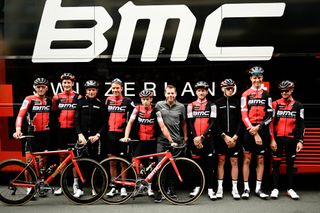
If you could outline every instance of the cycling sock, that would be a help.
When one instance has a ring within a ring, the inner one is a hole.
[[[249,190],[250,191],[249,183],[250,182],[246,181],[244,183],[244,188],[245,190]]]
[[[256,183],[256,187],[255,192],[258,192],[261,188],[262,181],[261,180],[257,180]]]
[[[232,180],[232,187],[233,189],[237,189],[237,180]]]
[[[218,180],[218,188],[223,188],[223,180]]]

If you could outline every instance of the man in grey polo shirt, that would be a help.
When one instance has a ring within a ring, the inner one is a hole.
[[[169,131],[170,134],[173,141],[178,144],[187,143],[187,131],[186,114],[186,110],[184,105],[176,100],[177,93],[176,91],[176,87],[172,85],[168,85],[165,89],[165,94],[166,100],[157,102],[155,108],[160,111],[163,121]],[[164,146],[169,146],[170,143],[163,134],[164,133],[160,132],[158,138],[157,149],[157,153],[162,152],[168,149]],[[177,197],[175,192],[174,187],[169,187],[168,192],[170,196],[175,198]],[[156,200],[155,198],[155,202],[157,202]],[[183,133],[183,135],[180,134]]]
[[[176,87],[172,85],[168,85],[165,89],[165,94],[166,100],[157,102],[155,108],[160,111],[163,120],[166,126],[169,131],[173,141],[179,144],[183,143],[187,143],[187,133],[186,114],[186,110],[184,105],[176,100],[177,93],[176,91]],[[168,146],[170,144],[166,137],[160,132],[158,139],[158,146],[157,151],[159,152],[167,150],[162,145]],[[183,132],[183,136],[181,136],[181,132]]]

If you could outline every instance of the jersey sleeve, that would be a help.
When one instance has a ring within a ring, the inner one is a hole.
[[[265,107],[266,107],[266,114],[265,118],[261,123],[259,129],[260,129],[264,128],[268,126],[272,120],[273,116],[272,99],[269,95],[268,95]]]
[[[16,128],[20,128],[21,129],[23,121],[24,118],[31,104],[31,100],[27,98],[25,98],[23,102],[21,107],[20,108],[19,112],[17,116],[15,126]]]
[[[244,124],[247,128],[251,127],[252,125],[249,119],[248,112],[247,96],[244,93],[241,97],[241,114],[242,120]]]

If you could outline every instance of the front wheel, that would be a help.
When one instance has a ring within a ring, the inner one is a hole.
[[[106,203],[111,204],[120,204],[125,202],[132,197],[136,187],[137,175],[131,163],[126,160],[122,158],[116,157],[111,157],[104,160],[100,163],[103,167],[107,173],[109,178],[109,184],[107,187],[107,192],[102,198]]]
[[[108,180],[106,172],[100,164],[94,160],[86,158],[83,158],[75,160],[84,179],[84,182],[82,182],[73,163],[70,163],[63,171],[61,178],[61,185],[63,192],[67,198],[73,202],[80,204],[91,204],[97,201],[105,194],[108,183]]]
[[[203,171],[197,163],[190,159],[181,157],[175,159],[175,163],[182,179],[182,181],[179,179],[170,161],[165,164],[161,170],[158,178],[158,182],[161,192],[166,199],[170,202],[174,204],[188,204],[193,202],[197,200],[201,195],[205,186],[205,177]],[[195,193],[194,189],[196,186],[198,189]]]
[[[23,162],[19,160],[10,160],[0,163],[0,200],[6,204],[15,205],[20,205],[30,200],[34,195],[36,193],[34,189],[37,179],[35,172],[30,165],[28,166]]]

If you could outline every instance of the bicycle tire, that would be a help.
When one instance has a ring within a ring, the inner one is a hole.
[[[102,197],[103,201],[109,204],[121,204],[125,202],[130,199],[133,195],[135,191],[135,187],[137,179],[137,175],[135,169],[133,168],[131,163],[124,159],[119,157],[109,157],[111,158],[107,158],[100,162],[100,163],[107,173],[109,178],[109,184],[107,187],[107,193]],[[125,174],[124,172],[121,172],[121,164],[123,164],[127,167],[125,180],[128,184],[129,181],[132,185],[133,186],[125,185],[126,184],[115,183],[115,180],[119,181],[123,181],[121,173]],[[118,177],[116,178],[112,177],[110,171],[110,163],[115,165],[117,170]],[[122,187],[125,187],[127,195],[125,196],[121,196],[120,192]],[[111,190],[114,190],[114,193],[111,193]]]
[[[37,177],[34,170],[31,166],[25,167],[28,165],[24,162],[19,160],[8,160],[0,163],[0,200],[5,203],[11,205],[20,205],[25,203],[32,199],[36,192],[35,190],[31,190],[29,193],[27,192],[28,188],[26,187],[18,187],[11,184],[14,179],[16,183],[22,184],[26,183],[35,185],[37,181]],[[24,171],[28,172],[30,179],[28,182],[26,179],[25,173]]]
[[[203,172],[200,166],[194,161],[190,159],[184,157],[180,157],[175,159],[175,163],[184,182],[180,182],[173,168],[172,163],[168,162],[164,165],[159,174],[158,181],[159,188],[163,196],[170,202],[174,204],[189,204],[197,200],[201,195],[204,189],[205,185],[205,177]],[[199,193],[193,196],[190,196],[190,194],[197,185],[199,188]]]
[[[74,197],[75,192],[73,188],[74,181],[74,177],[73,172],[75,167],[73,163],[69,163],[62,173],[60,181],[61,187],[64,194],[69,200],[75,203],[80,204],[90,204],[94,203],[100,199],[106,192],[107,187],[108,183],[108,178],[106,173],[102,166],[96,161],[92,159],[85,158],[75,159],[75,160],[79,167],[80,171],[84,178],[84,182],[81,181],[79,177],[78,184],[83,193],[80,197]]]

